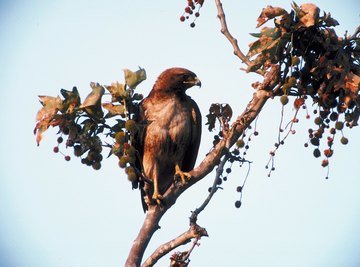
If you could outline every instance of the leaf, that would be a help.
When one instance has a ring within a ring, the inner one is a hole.
[[[131,89],[135,89],[138,84],[139,84],[146,79],[146,74],[145,69],[139,68],[140,69],[135,72],[132,72],[132,71],[128,69],[124,69],[125,82]]]
[[[128,95],[125,89],[125,85],[118,82],[114,82],[116,83],[113,83],[109,86],[105,86],[107,90],[111,93],[112,99],[111,101],[114,102],[124,98],[128,97]]]
[[[64,90],[66,89],[61,89],[60,91],[64,98],[65,98],[63,102],[64,108],[64,112],[68,113],[72,113],[75,109],[76,108],[80,105],[81,101],[79,93],[76,87],[73,87],[72,91]]]
[[[80,107],[80,108],[85,110],[85,111],[89,116],[97,121],[101,119],[102,119],[103,115],[104,115],[101,107],[101,99],[105,91],[103,87],[97,83],[91,83],[90,86],[92,87],[92,91],[86,98],[84,102]]]
[[[258,40],[251,44],[247,57],[251,58],[253,56],[262,52],[270,47],[272,47],[278,44],[281,38],[281,31],[277,28],[272,28],[264,27],[261,32],[260,35],[259,40]]]
[[[298,19],[299,17],[298,28],[299,26],[308,27],[306,28],[313,26],[317,24],[319,19],[319,15],[320,9],[314,4],[310,3],[306,3],[301,5],[300,10],[296,4],[296,11]]]
[[[123,105],[115,105],[111,103],[105,103],[101,105],[108,111],[108,112],[105,117],[105,118],[109,118],[118,115],[124,115],[125,111],[125,106]]]
[[[37,145],[39,145],[41,140],[42,140],[42,134],[47,130],[50,125],[51,121],[56,114],[57,114],[59,110],[63,108],[62,100],[59,96],[55,97],[47,96],[39,96],[40,103],[44,106],[37,112],[36,119],[37,123],[34,129],[34,134],[36,135],[36,139]]]
[[[288,15],[287,11],[279,7],[273,7],[270,5],[269,5],[265,8],[263,8],[261,13],[257,20],[258,21],[257,28],[264,24],[265,23],[269,20],[282,15]]]
[[[325,13],[324,11],[324,16],[320,18],[320,21],[323,21],[325,25],[324,26],[328,27],[332,27],[340,25],[339,24],[339,23],[336,19],[332,18],[330,13]]]

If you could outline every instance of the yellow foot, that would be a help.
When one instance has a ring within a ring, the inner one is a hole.
[[[191,175],[189,173],[181,171],[181,170],[177,163],[175,167],[175,173],[174,177],[177,178],[175,177],[180,177],[181,183],[184,185],[189,179],[190,181]]]
[[[156,192],[155,191],[152,197],[153,200],[159,205],[161,205],[162,204],[163,196],[160,194]]]

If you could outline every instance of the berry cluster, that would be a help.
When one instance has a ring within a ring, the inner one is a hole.
[[[247,55],[250,60],[247,71],[254,71],[265,74],[271,70],[278,70],[274,79],[278,80],[273,87],[266,89],[271,90],[274,96],[279,96],[283,107],[289,102],[289,96],[297,97],[294,102],[295,116],[285,127],[288,131],[280,139],[280,133],[285,130],[280,127],[279,139],[271,153],[271,161],[276,151],[289,134],[296,133],[292,128],[293,124],[298,122],[297,115],[300,107],[307,109],[305,102],[312,101],[311,105],[315,107],[314,116],[315,129],[309,129],[309,141],[305,145],[312,144],[315,148],[313,153],[315,157],[325,156],[322,162],[322,166],[327,167],[329,163],[329,158],[334,154],[333,145],[335,134],[341,133],[340,143],[346,144],[348,140],[343,135],[343,128],[357,126],[360,112],[360,97],[359,92],[360,84],[359,49],[359,33],[343,38],[338,37],[333,28],[339,23],[325,12],[322,17],[318,8],[312,4],[306,4],[299,7],[293,2],[293,10],[289,13],[282,9],[269,6],[263,10],[258,20],[258,27],[270,20],[274,21],[274,27],[264,27],[259,34],[252,34],[258,39],[251,45]],[[327,147],[321,152],[319,147],[321,139],[325,136],[327,140]],[[305,118],[311,118],[308,113]]]
[[[180,17],[180,21],[183,22],[186,20],[187,20],[193,15],[195,16],[194,20],[190,23],[190,27],[195,27],[195,23],[196,19],[200,16],[200,10],[203,4],[204,0],[187,0],[187,6],[185,7],[184,12]],[[197,7],[197,11],[196,9]]]

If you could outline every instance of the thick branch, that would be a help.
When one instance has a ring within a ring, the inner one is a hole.
[[[152,255],[146,260],[142,266],[143,267],[153,266],[160,258],[167,254],[174,249],[180,246],[190,242],[193,238],[199,238],[203,236],[208,236],[206,230],[195,223],[193,223],[192,225],[191,223],[189,230],[188,230],[174,239],[158,247]]]
[[[127,260],[124,266],[131,267],[136,267],[140,266],[144,252],[155,231],[160,228],[159,223],[160,220],[167,209],[158,205],[151,205],[148,210],[143,224],[137,237],[134,241]]]

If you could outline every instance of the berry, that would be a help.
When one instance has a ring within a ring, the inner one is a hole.
[[[235,203],[235,207],[238,208],[242,207],[241,206],[241,201],[239,200],[238,199]]]
[[[67,155],[63,158],[67,161],[70,161],[71,159],[72,158],[68,155]]]
[[[324,167],[328,166],[329,163],[327,159],[324,159],[322,162],[322,167]]]
[[[99,170],[101,167],[101,163],[99,162],[95,162],[92,164],[92,168],[95,170]]]
[[[59,151],[59,147],[57,146],[56,145],[53,149],[54,154],[55,153],[58,153]]]
[[[130,182],[134,182],[137,178],[137,176],[135,172],[131,172],[133,173],[128,173],[128,176],[127,177]]]
[[[131,120],[127,120],[125,124],[125,129],[132,132],[133,131],[134,131],[136,127],[136,123],[135,121],[130,119]]]
[[[332,112],[329,117],[331,121],[336,121],[338,118],[338,113],[336,112]]]
[[[118,162],[120,168],[125,168],[127,163],[128,163],[128,157],[124,156],[123,156],[121,158],[120,156],[119,162],[119,164]]]
[[[289,100],[287,95],[282,95],[280,98],[280,100],[281,104],[285,106],[288,102]]]
[[[335,124],[335,129],[338,130],[342,130],[344,126],[344,123],[340,121],[337,121]]]
[[[320,142],[318,138],[314,137],[315,138],[310,139],[311,144],[315,146],[319,146]]]
[[[123,132],[117,132],[115,135],[115,139],[118,144],[120,144],[124,143],[125,139],[125,133]]]
[[[193,21],[190,25],[190,27],[194,28],[195,27],[195,23]]]
[[[136,149],[132,146],[129,146],[125,151],[127,155],[132,157],[135,156]]]
[[[344,137],[343,136],[340,140],[341,144],[345,145],[348,144],[348,138]]]
[[[317,147],[315,150],[314,148],[313,154],[315,158],[317,158],[321,156],[321,153],[319,149]]]
[[[83,153],[82,154],[82,149],[81,145],[75,145],[74,148],[74,155],[78,157],[80,157]]]
[[[184,22],[185,20],[185,16],[181,16],[180,19],[181,22]]]
[[[237,147],[240,148],[244,147],[245,145],[245,143],[243,139],[239,139],[236,143]]]
[[[242,186],[238,186],[236,189],[237,192],[242,192]]]
[[[324,155],[328,158],[332,156],[333,154],[333,150],[329,149],[325,149],[324,151]]]
[[[62,136],[58,137],[57,141],[59,144],[63,142],[63,138],[61,137]]]
[[[314,121],[314,122],[316,125],[320,125],[324,122],[323,121],[321,117],[316,117]]]
[[[199,11],[198,13],[197,11],[195,14],[195,17],[199,17],[200,15]]]

